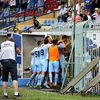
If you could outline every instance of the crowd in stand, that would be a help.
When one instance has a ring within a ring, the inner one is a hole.
[[[44,6],[44,4],[48,4],[48,3],[51,3],[51,4],[49,4],[50,7],[51,5],[56,3],[56,0],[0,0],[0,8],[5,8],[9,6],[11,7],[11,10],[12,8],[15,9],[15,8],[21,8],[21,10],[24,10],[28,8],[41,7]],[[52,2],[52,3],[51,2]],[[53,3],[54,2],[54,3]]]
[[[76,23],[79,22],[89,20],[95,20],[100,19],[100,1],[98,0],[76,0],[76,12],[75,10],[76,14]],[[67,8],[66,8],[64,3],[62,3],[60,12],[58,16],[58,21],[69,22],[73,22],[74,20],[74,5],[75,7],[74,2],[75,1],[71,0],[71,2],[68,10]]]

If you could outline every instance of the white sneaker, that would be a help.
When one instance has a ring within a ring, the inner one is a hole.
[[[46,82],[43,84],[46,88],[50,89],[48,88],[50,88]]]

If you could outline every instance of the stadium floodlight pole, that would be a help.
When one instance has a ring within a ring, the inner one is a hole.
[[[75,42],[75,36],[76,24],[76,0],[74,0],[74,17],[73,30],[73,42]],[[75,48],[73,51],[73,62],[75,62]],[[75,65],[73,65],[73,78],[74,76],[74,71]],[[76,44],[75,43],[75,45],[76,45]]]

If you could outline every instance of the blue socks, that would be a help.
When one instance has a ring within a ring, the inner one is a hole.
[[[35,74],[32,74],[28,83],[28,84],[32,84],[32,81],[35,76]]]
[[[55,74],[54,83],[55,84],[57,84],[58,78],[58,74]]]
[[[42,84],[44,77],[44,76],[45,75],[41,74],[40,82],[40,86]]]
[[[49,77],[51,83],[52,81],[52,73],[49,73]]]

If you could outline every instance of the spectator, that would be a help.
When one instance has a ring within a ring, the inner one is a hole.
[[[0,9],[2,7],[3,3],[3,2],[4,1],[0,0]]]
[[[88,18],[86,14],[85,13],[85,9],[82,9],[82,14],[80,14],[82,22],[83,21],[89,20],[88,19]]]
[[[69,11],[72,11],[73,7],[73,3],[71,2],[69,7]]]
[[[43,8],[44,4],[44,0],[38,0],[38,8],[39,6],[38,11],[40,16],[42,11],[43,14],[43,10],[44,6]]]
[[[81,10],[81,1],[79,0],[76,2],[76,6],[77,14],[80,14]]]
[[[67,22],[71,22],[72,16],[72,12],[70,11],[69,10],[68,15]]]
[[[87,20],[91,20],[91,16],[89,14],[91,13],[87,11],[89,10],[87,9],[85,9],[85,15],[87,16]]]
[[[100,8],[100,0],[95,0],[96,7],[99,8]]]
[[[27,9],[28,1],[29,0],[21,0],[21,7],[22,11],[26,10]]]
[[[65,18],[65,14],[67,13],[67,9],[63,6],[65,5],[63,3],[61,6],[60,14],[59,12],[58,18],[58,22],[61,20],[63,20],[64,22]]]
[[[97,13],[96,17],[96,21],[99,20],[100,20],[100,9],[99,7]]]
[[[8,6],[8,0],[2,0],[0,1],[4,3],[2,3],[2,8],[7,8]]]
[[[81,22],[81,17],[78,13],[77,15],[77,9],[76,12],[76,23]],[[71,22],[74,22],[74,13],[72,16]],[[73,12],[75,11],[73,10],[72,10]]]
[[[28,0],[28,8],[34,8],[35,4],[35,0]]]
[[[85,7],[90,11],[92,11],[92,3],[95,1],[93,0],[84,0]]]
[[[94,12],[92,16],[93,16],[95,19],[97,14],[98,8],[95,8]]]
[[[11,8],[11,14],[14,14],[14,10],[16,14],[16,0],[9,0],[10,10]]]
[[[33,23],[35,27],[35,29],[40,29],[41,27],[39,21],[35,18],[37,17],[33,16]]]
[[[96,6],[95,0],[92,0],[91,7],[92,7],[91,12],[93,15],[94,11],[94,10]]]
[[[1,45],[1,56],[2,54],[1,59],[1,63],[3,67],[3,78],[2,78],[3,80],[3,84],[4,98],[8,98],[7,89],[7,85],[9,72],[10,72],[12,77],[14,88],[14,96],[16,97],[20,97],[19,92],[18,94],[18,89],[17,74],[17,68],[15,60],[15,49],[17,53],[20,54],[20,50],[19,49],[15,47],[14,39],[10,37],[8,37],[8,40],[3,42]]]

